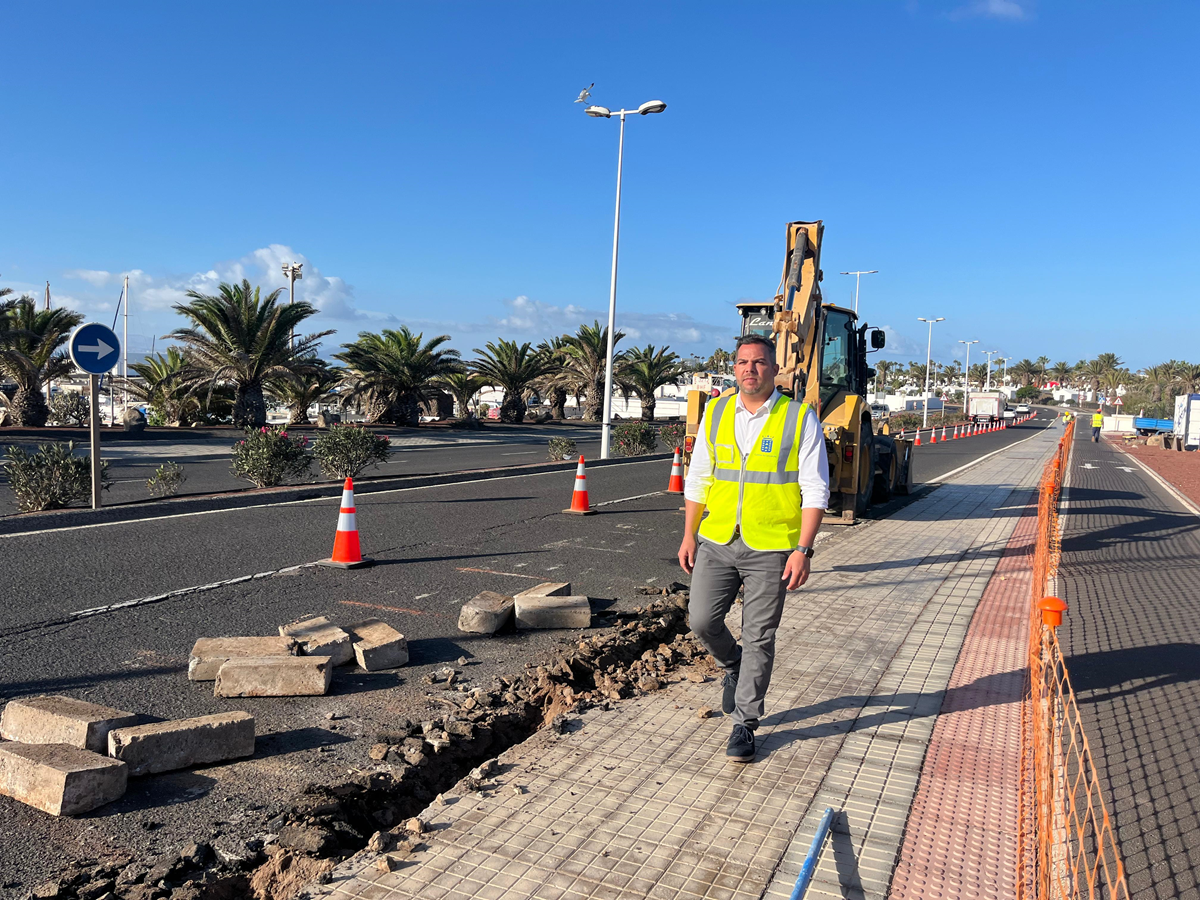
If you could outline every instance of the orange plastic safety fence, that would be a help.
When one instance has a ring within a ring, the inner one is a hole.
[[[1057,571],[1060,554],[1058,504],[1074,431],[1074,421],[1070,422],[1039,484],[1037,534],[1033,557],[1033,583],[1031,604],[1028,689],[1022,711],[1017,894],[1019,900],[1062,900],[1078,898],[1113,898],[1127,900],[1129,894],[1123,867],[1100,784],[1054,627],[1044,624],[1039,605]]]

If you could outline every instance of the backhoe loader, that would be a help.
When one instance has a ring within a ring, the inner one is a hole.
[[[885,332],[859,324],[855,311],[822,302],[820,256],[823,222],[790,222],[786,230],[786,250],[782,278],[773,302],[750,302],[737,304],[742,318],[741,334],[761,334],[774,340],[779,371],[775,383],[783,394],[808,402],[818,415],[822,425],[829,464],[831,497],[828,522],[853,525],[872,503],[887,502],[895,493],[906,494],[911,490],[911,443],[889,436],[886,423],[879,434],[874,433],[866,388],[875,373],[867,364],[868,345],[875,351],[885,346]],[[708,396],[698,390],[688,393],[685,463],[689,462],[703,412]]]

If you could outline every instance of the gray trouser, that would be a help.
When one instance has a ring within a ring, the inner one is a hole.
[[[764,711],[764,700],[770,681],[775,653],[775,640],[783,609],[786,587],[782,575],[790,553],[786,551],[758,551],[748,548],[738,535],[729,545],[721,545],[699,538],[689,600],[689,625],[695,635],[723,669],[738,672],[733,722],[755,729]],[[745,588],[742,611],[741,648],[724,622],[742,584]]]

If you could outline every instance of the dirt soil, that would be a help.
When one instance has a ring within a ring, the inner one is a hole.
[[[1113,445],[1120,447],[1151,468],[1166,481],[1194,503],[1200,505],[1200,452],[1182,452],[1145,446],[1144,440],[1127,444],[1112,440]]]

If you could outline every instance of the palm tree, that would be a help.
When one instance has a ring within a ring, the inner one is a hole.
[[[268,394],[289,409],[289,425],[309,424],[308,410],[311,405],[334,401],[338,395],[332,391],[344,375],[339,369],[329,367],[324,360],[312,360],[312,370],[289,372],[266,383]]]
[[[549,359],[553,365],[538,381],[536,385],[537,390],[551,400],[551,419],[560,420],[565,419],[565,403],[569,393],[578,394],[582,388],[572,370],[568,367],[569,359],[567,352],[570,338],[564,334],[541,342],[538,346],[538,351]]]
[[[1031,383],[1037,374],[1038,370],[1037,364],[1027,358],[1021,360],[1014,365],[1009,367],[1008,372],[1010,375],[1019,379],[1021,383],[1021,387],[1026,387]]]
[[[66,355],[58,351],[68,340],[70,331],[84,320],[81,314],[62,308],[38,311],[34,297],[26,295],[16,299],[0,301],[0,374],[15,383],[17,389],[7,403],[13,424],[38,427],[45,426],[50,410],[42,393],[45,381],[69,374],[74,369]]]
[[[1039,368],[1040,378],[1038,386],[1040,388],[1044,386],[1046,381],[1046,368],[1050,362],[1049,357],[1042,355],[1044,356],[1039,356],[1035,362]]]
[[[625,354],[623,364],[623,375],[633,392],[637,394],[641,402],[641,417],[643,421],[653,421],[656,402],[655,393],[658,388],[671,384],[677,385],[682,375],[682,370],[679,364],[679,357],[665,346],[656,350],[653,345],[648,345],[644,348],[634,348]]]
[[[608,349],[608,329],[595,321],[592,326],[581,325],[576,334],[567,338],[567,345],[564,349],[567,359],[567,367],[578,384],[582,385],[586,393],[586,401],[583,418],[588,421],[599,421],[603,409]],[[630,386],[622,379],[620,354],[616,354],[613,361],[613,374],[614,386],[628,390]],[[616,331],[613,343],[614,348],[624,336],[624,332]]]
[[[462,419],[469,422],[475,418],[473,400],[478,393],[488,384],[481,376],[461,370],[442,375],[438,380],[438,384],[453,396],[458,406]]]
[[[1150,402],[1156,404],[1161,402],[1164,388],[1171,384],[1173,373],[1170,363],[1163,363],[1148,367],[1144,370],[1145,384],[1150,390]]]
[[[261,298],[260,289],[243,280],[240,284],[221,283],[217,295],[206,295],[194,290],[187,293],[191,303],[174,305],[174,310],[192,322],[191,327],[176,330],[165,337],[182,343],[189,366],[189,386],[193,391],[207,385],[210,398],[217,385],[229,383],[234,389],[233,424],[239,427],[261,427],[266,423],[265,383],[290,373],[310,370],[317,342],[332,331],[311,334],[294,341],[292,337],[297,326],[318,311],[311,304],[301,301],[294,304],[277,304],[282,287]]]
[[[1050,373],[1053,379],[1063,386],[1067,384],[1072,374],[1073,368],[1066,360],[1054,363],[1050,370]]]
[[[194,376],[182,351],[176,347],[168,347],[166,354],[156,353],[145,357],[142,362],[130,363],[129,367],[139,378],[122,379],[122,387],[138,402],[153,408],[171,426],[189,425],[199,417],[201,410],[200,402],[188,387]]]
[[[970,381],[979,385],[981,390],[987,381],[988,367],[986,363],[978,363],[970,367]]]
[[[1106,399],[1106,405],[1116,407],[1115,400],[1118,396],[1118,391],[1131,380],[1131,374],[1128,370],[1120,368],[1109,368],[1100,379],[1100,385],[1104,388]]]
[[[1175,369],[1173,375],[1173,382],[1178,389],[1178,393],[1195,393],[1200,391],[1200,366],[1182,361]]]
[[[351,388],[345,399],[364,402],[369,421],[414,424],[419,423],[420,403],[430,399],[438,392],[438,380],[463,368],[458,351],[441,346],[451,339],[449,335],[439,335],[424,342],[423,333],[414,333],[406,325],[397,330],[384,329],[381,334],[361,332],[353,343],[343,345],[343,351],[333,356],[349,369],[343,380]]]
[[[500,410],[500,421],[515,424],[522,422],[526,411],[526,395],[534,383],[549,370],[552,364],[548,358],[533,348],[530,342],[518,345],[515,341],[501,339],[494,343],[490,342],[486,345],[487,350],[475,349],[478,358],[470,363],[470,368],[487,383],[504,391],[504,398]]]
[[[1114,367],[1106,365],[1099,358],[1089,361],[1083,362],[1075,368],[1077,375],[1088,383],[1094,398],[1098,396],[1101,380]]]

